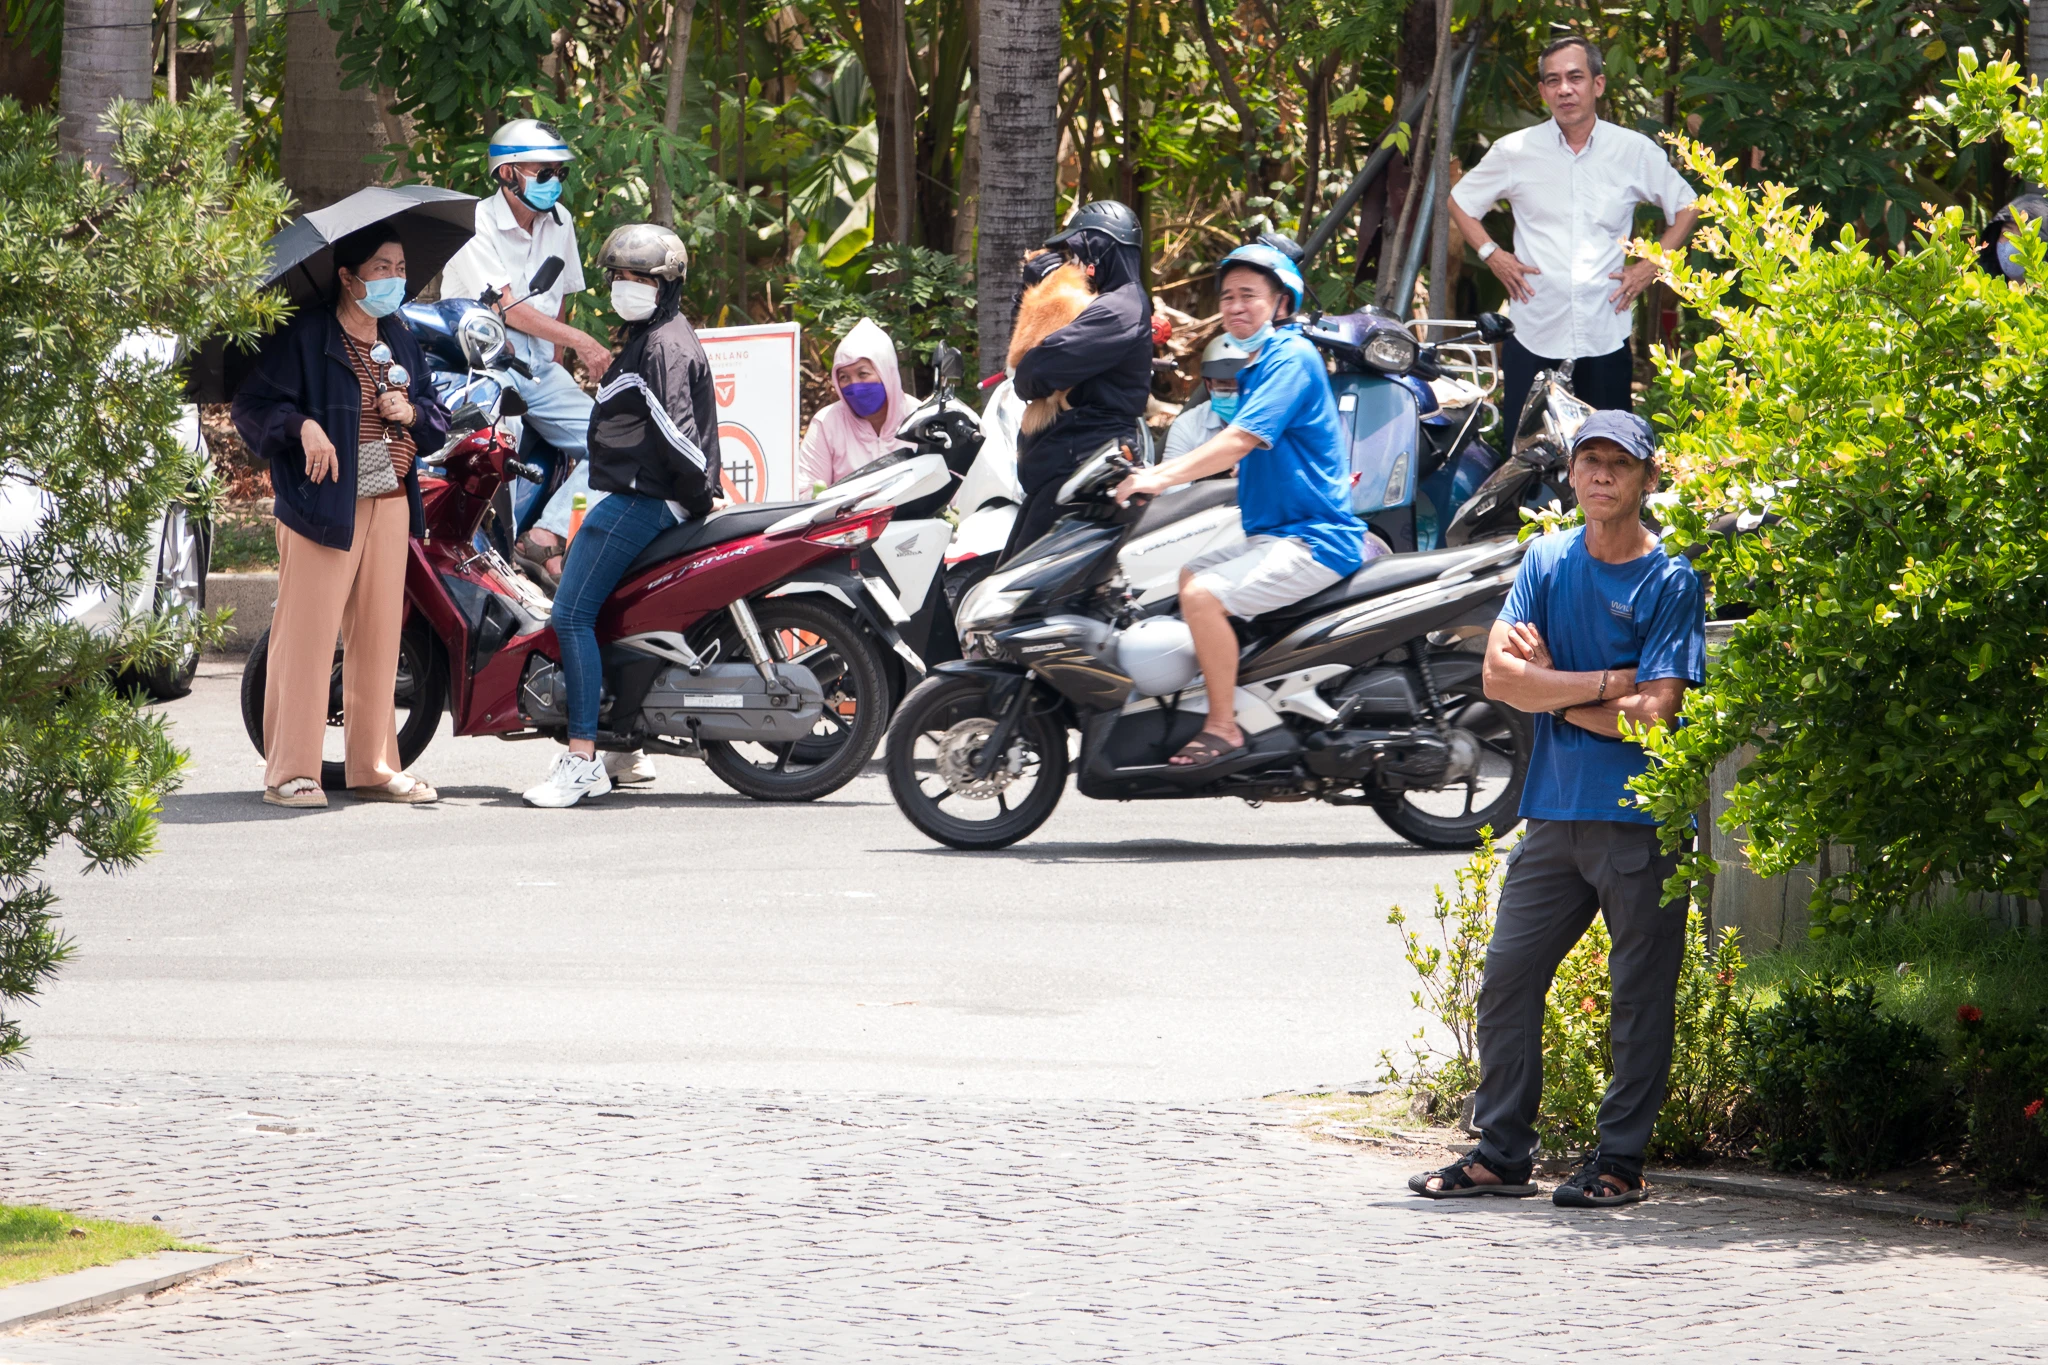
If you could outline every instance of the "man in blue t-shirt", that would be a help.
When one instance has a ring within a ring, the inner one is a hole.
[[[1276,326],[1300,306],[1305,286],[1291,258],[1264,243],[1239,247],[1219,267],[1219,308],[1225,328],[1252,357],[1238,373],[1239,401],[1229,425],[1190,452],[1127,478],[1116,492],[1119,500],[1158,492],[1237,467],[1244,543],[1192,559],[1181,570],[1179,603],[1204,675],[1208,711],[1203,730],[1168,761],[1175,767],[1205,766],[1240,754],[1246,745],[1234,713],[1239,643],[1229,617],[1250,618],[1306,598],[1357,570],[1366,556],[1364,527],[1348,508],[1349,471],[1339,414],[1321,355],[1295,328]]]
[[[1519,809],[1528,828],[1510,855],[1477,1006],[1481,1076],[1472,1117],[1482,1140],[1469,1157],[1410,1181],[1411,1190],[1432,1198],[1529,1194],[1542,1080],[1543,1006],[1555,969],[1600,912],[1610,932],[1612,1078],[1599,1112],[1599,1146],[1552,1196],[1560,1207],[1604,1207],[1643,1199],[1642,1157],[1664,1097],[1673,1047],[1675,988],[1686,940],[1684,901],[1665,901],[1662,888],[1677,859],[1660,851],[1657,822],[1637,805],[1626,784],[1648,767],[1643,748],[1621,736],[1622,719],[1638,726],[1673,724],[1687,687],[1702,682],[1705,653],[1703,587],[1687,560],[1670,557],[1640,519],[1643,500],[1657,483],[1654,441],[1648,423],[1628,412],[1599,411],[1574,436],[1569,476],[1586,524],[1533,543],[1488,641],[1483,677],[1487,696],[1535,716],[1535,744]]]

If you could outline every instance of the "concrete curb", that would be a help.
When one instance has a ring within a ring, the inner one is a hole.
[[[98,1308],[129,1298],[154,1293],[211,1272],[250,1260],[249,1254],[223,1254],[204,1252],[160,1252],[47,1279],[0,1289],[0,1334],[39,1321]]]
[[[1651,1182],[1682,1186],[1709,1192],[1805,1203],[1816,1207],[1999,1231],[2024,1236],[2044,1231],[2044,1220],[2011,1213],[1946,1205],[1909,1197],[1826,1188],[1792,1178],[1763,1175],[1730,1175],[1653,1169],[1645,1173]]]
[[[207,578],[207,606],[209,610],[231,607],[235,609],[226,636],[217,648],[220,653],[246,654],[259,636],[269,627],[274,612],[278,588],[277,572],[251,573],[210,573]]]

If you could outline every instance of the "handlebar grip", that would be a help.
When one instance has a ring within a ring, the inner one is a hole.
[[[534,377],[532,367],[521,358],[515,355],[507,355],[505,363],[505,367],[522,377],[530,379]]]
[[[506,464],[507,471],[535,483],[541,483],[545,477],[544,471],[538,466],[515,459],[507,459]]]

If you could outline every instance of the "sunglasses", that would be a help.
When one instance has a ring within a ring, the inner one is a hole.
[[[527,178],[540,183],[559,180],[563,178],[560,167],[551,164],[542,166],[533,172]]]
[[[409,371],[402,365],[394,363],[394,357],[389,345],[379,340],[369,352],[370,360],[374,366],[386,367],[385,384],[393,388],[406,388],[410,381]]]

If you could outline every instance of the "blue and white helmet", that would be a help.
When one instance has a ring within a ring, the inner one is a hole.
[[[1272,246],[1259,242],[1238,247],[1228,254],[1218,266],[1217,275],[1219,283],[1224,272],[1234,266],[1249,266],[1272,276],[1282,289],[1291,296],[1293,308],[1297,312],[1302,308],[1305,294],[1305,283],[1297,265],[1289,256]]]
[[[491,136],[488,148],[488,169],[493,172],[501,166],[516,163],[561,163],[574,160],[575,156],[554,126],[532,119],[516,119],[502,126]]]

